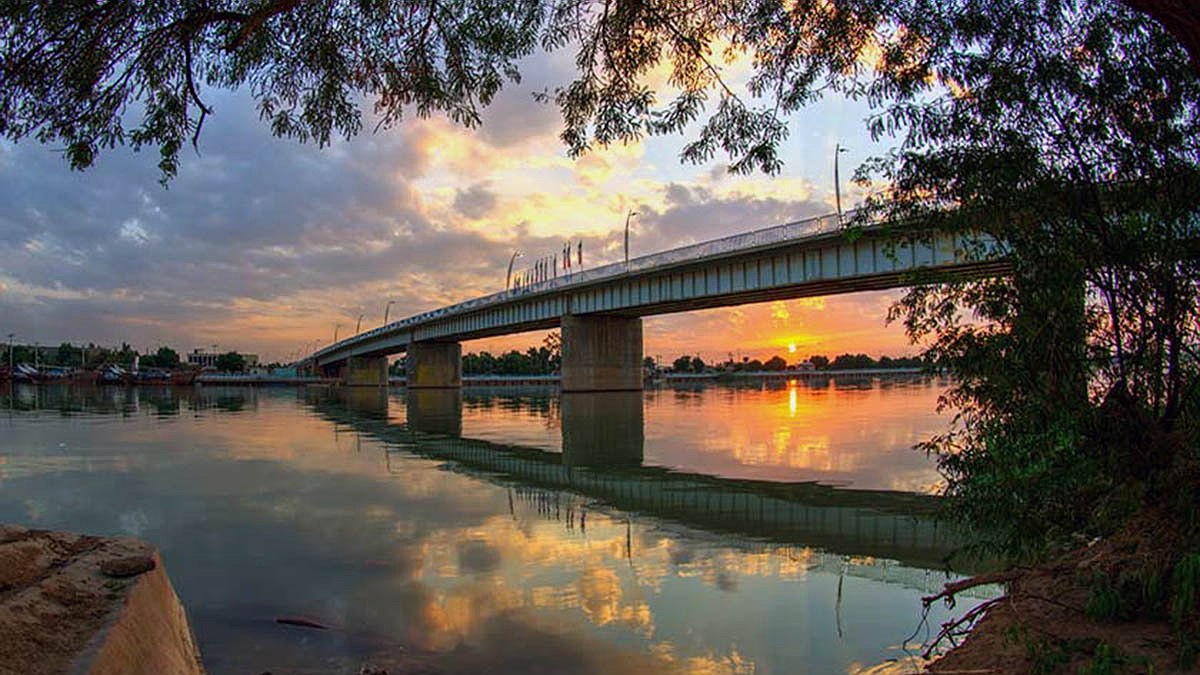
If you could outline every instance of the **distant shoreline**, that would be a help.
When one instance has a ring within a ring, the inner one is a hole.
[[[868,369],[757,371],[689,373],[664,373],[646,380],[647,384],[688,382],[727,383],[733,381],[813,379],[836,377],[884,377],[914,375],[937,375],[933,373],[927,373],[920,368],[874,368]],[[245,385],[340,386],[340,381],[330,378],[308,377],[284,377],[269,375],[239,374],[205,374],[197,377],[194,384],[202,386],[228,386]],[[463,375],[462,386],[557,386],[561,379],[561,375]],[[388,386],[405,386],[407,378],[392,376],[388,378]],[[144,382],[133,386],[174,386],[167,382]],[[32,384],[80,384],[62,381],[50,381]],[[95,383],[102,386],[106,383]],[[125,384],[115,386],[131,386]]]

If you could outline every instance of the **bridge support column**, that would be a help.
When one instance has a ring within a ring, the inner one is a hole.
[[[642,365],[643,353],[642,320],[637,318],[603,315],[565,315],[562,319],[562,370],[561,387],[563,392],[634,391],[643,389]]]
[[[387,387],[387,356],[369,356],[367,357],[352,357],[347,360],[342,370],[343,383],[347,386],[364,386]]]
[[[407,389],[434,388],[460,388],[462,380],[462,355],[461,344],[454,342],[415,342],[408,345],[406,360]]]

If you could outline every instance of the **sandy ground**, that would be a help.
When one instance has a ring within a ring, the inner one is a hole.
[[[0,525],[0,675],[44,675],[73,672],[90,674],[167,672],[191,675],[203,672],[188,623],[153,547],[132,539],[104,538],[58,532],[31,530],[18,526]]]

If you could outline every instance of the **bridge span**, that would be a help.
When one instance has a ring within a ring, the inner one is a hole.
[[[968,237],[933,233],[902,242],[881,227],[867,227],[848,237],[835,214],[775,226],[557,277],[408,317],[330,344],[297,363],[302,373],[339,377],[348,385],[386,386],[386,356],[406,352],[408,388],[457,388],[462,385],[460,341],[559,326],[562,332],[562,391],[621,391],[642,389],[642,317],[654,315],[759,302],[910,286],[918,272],[937,279],[972,278],[1003,273],[1008,265],[990,246],[983,256],[978,241]]]

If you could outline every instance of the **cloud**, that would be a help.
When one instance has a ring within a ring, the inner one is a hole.
[[[17,332],[19,340],[129,342],[137,346],[214,344],[281,359],[315,341],[328,340],[339,323],[343,336],[363,313],[363,327],[377,325],[389,300],[396,318],[499,290],[511,252],[521,250],[519,264],[557,253],[565,241],[582,242],[588,268],[622,258],[624,216],[633,209],[631,253],[636,256],[829,212],[826,194],[801,178],[743,177],[724,174],[722,164],[681,169],[663,140],[597,149],[577,162],[568,159],[556,136],[562,124],[554,107],[533,102],[530,93],[566,80],[573,66],[565,56],[530,62],[526,81],[503,91],[486,112],[481,129],[465,129],[440,118],[411,118],[387,132],[338,141],[324,149],[272,137],[246,94],[218,92],[205,95],[217,112],[207,123],[198,154],[185,150],[179,175],[166,190],[159,186],[155,155],[119,149],[102,154],[96,167],[82,173],[69,171],[56,149],[32,143],[0,145],[0,327]],[[721,311],[654,320],[655,336],[719,348],[736,313]],[[882,317],[878,303],[838,303],[844,317]],[[788,302],[791,321],[817,326],[808,308]],[[746,309],[747,327],[765,317]]]
[[[497,203],[497,196],[483,184],[475,184],[464,190],[458,190],[453,203],[454,209],[464,216],[473,219],[479,219],[490,213]]]

